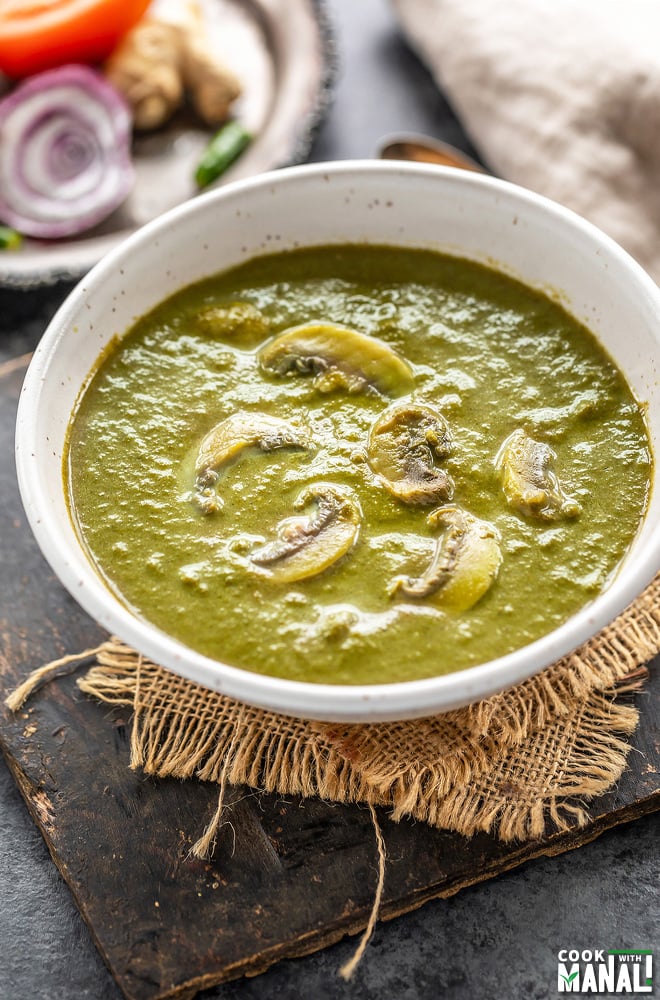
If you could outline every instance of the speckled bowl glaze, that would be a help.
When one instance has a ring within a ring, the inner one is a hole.
[[[62,471],[62,456],[68,423],[82,387],[107,343],[173,291],[261,253],[307,245],[356,242],[432,248],[493,264],[539,289],[551,289],[575,317],[589,326],[621,368],[638,399],[646,405],[649,431],[656,456],[660,451],[660,383],[656,366],[660,351],[660,290],[636,263],[604,234],[566,209],[522,189],[491,178],[440,167],[368,161],[296,167],[235,184],[182,205],[143,228],[103,259],[75,289],[47,328],[27,374],[19,407],[16,455],[21,492],[28,519],[45,556],[71,594],[98,623],[168,669],[244,702],[299,717],[364,722],[418,717],[461,706],[522,681],[587,640],[635,599],[660,568],[660,495],[657,466],[647,515],[626,557],[607,589],[577,614],[542,639],[501,658],[466,670],[430,679],[375,686],[320,685],[273,678],[238,669],[200,655],[132,613],[105,586],[78,539],[68,513]]]

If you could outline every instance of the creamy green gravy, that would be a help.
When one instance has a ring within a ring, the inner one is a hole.
[[[235,666],[297,680],[350,684],[392,682],[453,672],[509,652],[547,633],[603,590],[636,533],[646,505],[651,459],[643,414],[617,369],[589,332],[550,299],[497,272],[466,261],[427,252],[380,247],[325,247],[263,257],[177,293],[143,318],[105,355],[81,398],[70,430],[65,465],[72,515],[87,548],[110,588],[135,612],[194,649]],[[318,392],[311,377],[266,375],[257,365],[257,347],[283,329],[312,320],[338,322],[390,344],[414,369],[416,401],[438,408],[450,424],[455,447],[444,465],[456,484],[453,502],[495,525],[501,534],[502,563],[497,578],[483,598],[467,612],[446,612],[426,600],[389,595],[388,584],[400,574],[420,575],[431,558],[436,535],[427,524],[428,507],[411,507],[384,490],[363,459],[369,428],[392,401],[374,393]],[[319,576],[289,584],[272,583],[250,569],[249,551],[273,536],[277,523],[293,514],[293,502],[304,486],[321,480],[353,487],[364,513],[358,539],[352,550]],[[244,451],[223,473],[218,487],[225,508],[209,516],[189,500],[200,441],[215,424],[240,409],[260,411],[307,425],[313,442],[311,450]],[[516,512],[508,505],[493,461],[503,441],[518,427],[552,447],[563,487],[581,504],[581,516],[549,523]],[[198,317],[209,307],[250,302],[265,321],[218,328]]]

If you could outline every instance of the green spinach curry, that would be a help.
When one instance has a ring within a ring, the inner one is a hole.
[[[603,589],[637,531],[646,504],[651,458],[642,409],[595,338],[552,300],[485,266],[430,252],[365,245],[306,249],[259,258],[176,294],[145,316],[107,351],[83,394],[70,429],[65,466],[73,518],[98,570],[121,600],[146,619],[200,652],[241,668],[299,680],[348,684],[395,682],[457,671],[513,650],[549,632]]]

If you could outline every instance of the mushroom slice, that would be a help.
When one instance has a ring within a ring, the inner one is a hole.
[[[385,487],[393,496],[409,504],[420,505],[449,501],[453,497],[454,483],[447,472],[435,466],[434,459],[442,460],[450,454],[452,443],[449,427],[443,416],[430,406],[411,403],[402,403],[388,408],[371,428],[368,445],[368,461],[373,472],[377,474]]]
[[[353,393],[372,390],[390,397],[410,393],[414,387],[413,373],[408,364],[389,346],[377,339],[336,324],[319,322],[305,324],[288,329],[264,345],[259,353],[259,361],[264,370],[281,376],[293,373],[316,376],[315,385],[320,391],[327,392],[339,388]]]
[[[510,505],[523,514],[550,521],[579,516],[581,512],[580,503],[564,491],[553,467],[556,455],[548,444],[534,440],[523,429],[516,429],[504,442],[495,460],[496,467],[501,473],[503,491]]]
[[[194,500],[204,513],[212,513],[222,508],[223,502],[215,491],[220,469],[247,447],[257,447],[266,452],[287,448],[306,448],[309,443],[309,435],[307,431],[284,420],[263,413],[240,410],[234,413],[211,429],[200,444],[195,466],[195,487]]]
[[[362,515],[358,500],[353,490],[346,486],[321,482],[306,487],[295,500],[294,509],[301,510],[312,503],[316,506],[314,512],[307,516],[286,518],[277,526],[275,540],[252,552],[249,560],[276,582],[288,583],[318,575],[332,565],[351,549],[358,536]]]
[[[455,611],[465,611],[479,601],[491,586],[497,576],[502,560],[499,542],[500,536],[494,525],[479,519],[457,506],[447,505],[432,511],[428,517],[428,523],[433,528],[441,526],[447,529],[437,541],[431,563],[423,574],[417,578],[399,577],[395,579],[391,588],[391,593],[402,592],[406,597],[417,598],[431,597],[434,604]]]

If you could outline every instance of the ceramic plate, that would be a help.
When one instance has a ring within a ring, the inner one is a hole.
[[[281,166],[301,162],[307,155],[316,127],[329,100],[334,70],[334,47],[324,10],[318,0],[201,0],[213,44],[223,60],[242,80],[244,93],[234,106],[236,115],[256,137],[240,159],[216,182],[216,186]],[[212,133],[184,112],[160,132],[138,135],[134,142],[135,186],[127,201],[103,223],[76,239],[49,241],[26,239],[20,251],[3,254],[0,260],[0,282],[23,288],[81,277],[108,251],[140,226],[198,193],[192,178],[195,167]]]

